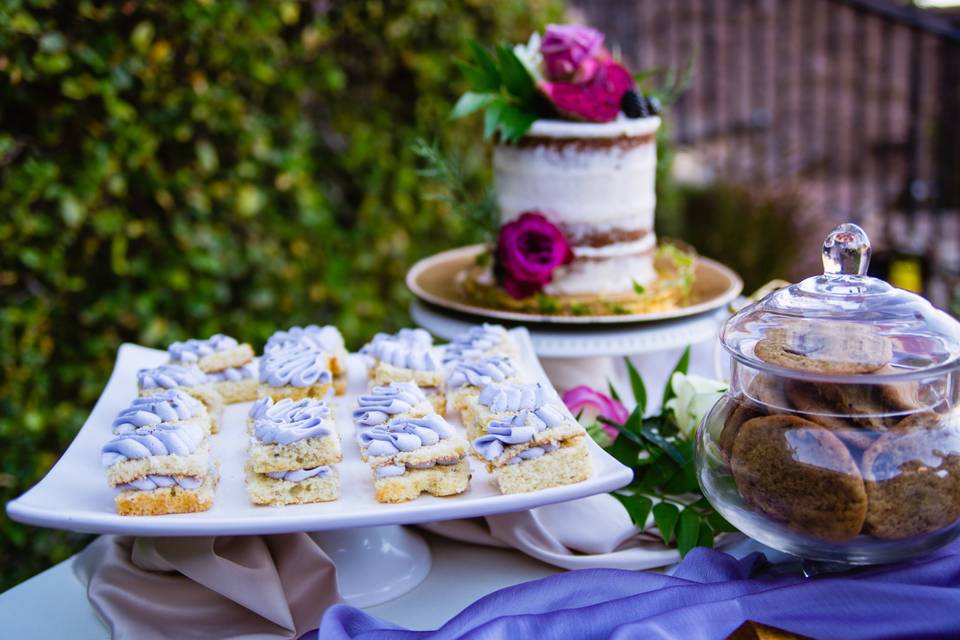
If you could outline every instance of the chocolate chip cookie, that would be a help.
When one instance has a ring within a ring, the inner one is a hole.
[[[867,511],[867,496],[858,467],[844,444],[831,431],[796,416],[774,415],[750,419],[740,427],[734,442],[731,458],[731,468],[738,490],[745,500],[757,509],[794,530],[818,538],[836,541],[849,540],[860,533]]]
[[[960,429],[955,421],[935,413],[925,412],[905,418],[879,439],[864,453],[862,467],[869,502],[864,530],[880,539],[899,539],[936,531],[960,519]]]
[[[792,406],[803,415],[802,417],[830,430],[843,441],[859,449],[865,449],[871,445],[875,439],[872,434],[861,428],[852,421],[838,414],[843,413],[836,404],[827,399],[830,394],[831,385],[791,380],[785,383],[785,392]]]
[[[891,340],[878,334],[873,328],[865,325],[835,322],[829,323],[822,322],[817,324],[805,323],[773,328],[755,345],[754,354],[763,361],[793,370],[831,375],[855,375],[875,372],[889,363],[893,354]]]

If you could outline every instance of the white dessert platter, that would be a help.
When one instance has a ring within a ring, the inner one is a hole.
[[[359,356],[350,355],[348,393],[331,401],[343,445],[343,460],[338,466],[341,479],[341,498],[333,502],[277,507],[254,506],[246,496],[244,466],[248,438],[245,422],[250,402],[227,406],[219,434],[212,437],[212,451],[220,466],[220,479],[213,508],[206,512],[157,516],[122,516],[115,514],[114,491],[108,487],[99,461],[101,447],[111,437],[110,426],[114,416],[136,396],[136,370],[157,365],[167,360],[166,352],[127,343],[121,347],[113,373],[96,406],[63,456],[37,485],[7,505],[7,514],[14,520],[28,524],[89,533],[109,533],[143,536],[210,536],[308,532],[437,521],[517,511],[607,492],[627,485],[633,474],[590,440],[593,476],[584,482],[529,493],[502,495],[490,483],[490,476],[481,462],[471,459],[472,481],[466,494],[442,498],[425,495],[403,504],[381,504],[374,500],[370,467],[361,460],[350,415],[358,394],[366,390],[367,382],[364,364]],[[538,361],[526,329],[515,329],[511,332],[520,347],[521,364],[533,378],[550,387],[550,383]],[[448,416],[452,424],[458,424],[455,417]]]
[[[448,250],[418,261],[407,273],[406,285],[419,300],[444,310],[472,316],[474,323],[482,319],[529,324],[580,327],[598,324],[608,326],[655,323],[693,317],[721,309],[737,298],[743,287],[743,282],[735,272],[718,262],[701,256],[696,257],[695,276],[690,303],[673,309],[646,313],[602,315],[554,315],[493,308],[479,305],[463,292],[457,282],[457,275],[475,263],[477,255],[486,249],[485,245],[479,244]]]

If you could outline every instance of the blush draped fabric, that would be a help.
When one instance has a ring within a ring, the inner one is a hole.
[[[722,552],[695,548],[671,575],[610,569],[586,569],[565,573],[497,591],[472,604],[435,632],[407,631],[344,604],[331,607],[322,618],[318,634],[323,640],[398,640],[433,638],[440,640],[494,638],[564,638],[718,639],[727,637],[747,619],[815,638],[866,639],[870,638],[909,639],[960,637],[960,542],[915,562],[803,578],[798,574],[775,576],[768,573],[769,565],[760,553],[738,560]]]
[[[243,638],[249,640],[295,638],[316,627],[318,615],[330,605],[341,602],[333,562],[308,534],[234,537],[160,538],[101,536],[76,557],[75,572],[87,586],[88,599],[115,638]]]

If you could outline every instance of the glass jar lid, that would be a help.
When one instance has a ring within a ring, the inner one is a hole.
[[[960,323],[917,294],[897,288],[882,280],[866,275],[871,249],[866,233],[858,225],[847,223],[839,226],[828,235],[823,245],[824,273],[776,291],[739,311],[727,321],[721,333],[721,342],[735,359],[749,366],[782,375],[829,379],[866,375],[899,378],[951,370],[960,365]]]

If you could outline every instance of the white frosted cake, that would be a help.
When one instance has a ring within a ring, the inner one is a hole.
[[[494,160],[497,200],[503,225],[528,212],[539,212],[564,233],[573,253],[573,261],[555,270],[551,281],[543,289],[546,294],[556,296],[632,293],[637,285],[645,286],[655,281],[654,259],[656,240],[654,229],[656,154],[656,132],[661,122],[658,116],[629,119],[622,115],[615,121],[603,123],[591,123],[538,119],[518,142],[495,145]]]

